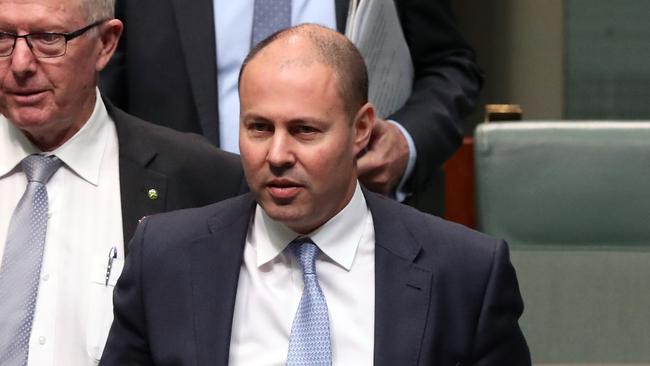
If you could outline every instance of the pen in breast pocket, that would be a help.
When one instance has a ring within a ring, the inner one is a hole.
[[[114,245],[109,251],[107,267],[106,272],[105,282],[105,286],[107,286],[108,285],[114,259],[117,258],[117,249]]]

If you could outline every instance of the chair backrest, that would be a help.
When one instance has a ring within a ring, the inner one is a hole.
[[[509,242],[526,308],[521,321],[535,363],[566,364],[577,363],[596,364],[650,363],[650,122],[608,122],[523,122],[483,124],[478,127],[475,136],[475,171],[478,226],[480,230],[505,239]]]

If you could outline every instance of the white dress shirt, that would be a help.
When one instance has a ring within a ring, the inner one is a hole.
[[[91,117],[81,130],[63,145],[45,155],[54,154],[64,163],[47,184],[49,202],[48,223],[37,303],[29,347],[28,366],[79,366],[96,365],[100,358],[112,319],[112,290],[123,263],[123,244],[118,165],[118,147],[116,130],[97,91],[97,101]],[[41,152],[4,117],[0,114],[0,258],[3,254],[9,223],[15,207],[25,190],[27,181],[19,163],[25,156]],[[105,281],[109,251],[115,245],[118,253],[107,287]]]
[[[258,204],[255,210],[245,244],[244,259],[241,267],[232,326],[229,364],[234,366],[251,365],[286,365],[289,338],[292,324],[303,290],[303,278],[302,271],[287,246],[298,234],[270,218]],[[327,303],[329,314],[333,365],[372,365],[374,356],[375,248],[375,238],[372,218],[358,183],[354,196],[345,208],[321,227],[308,235],[321,250],[316,262],[317,275]]]

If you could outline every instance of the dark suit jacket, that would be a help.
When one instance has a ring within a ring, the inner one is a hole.
[[[139,219],[146,215],[184,208],[202,206],[235,196],[246,190],[243,170],[238,156],[220,150],[211,145],[201,136],[189,133],[181,133],[168,128],[154,125],[127,114],[105,101],[109,116],[114,120],[117,130],[119,150],[119,168],[124,240],[126,244],[133,235]],[[156,189],[158,196],[156,200],[149,199],[148,191],[151,189]]]
[[[366,197],[373,218],[376,238],[375,318],[374,365],[475,365],[488,366],[530,365],[530,354],[517,322],[523,307],[514,270],[509,260],[508,249],[504,242],[422,213],[369,192]],[[132,242],[132,250],[114,293],[115,317],[100,366],[144,365],[226,365],[228,361],[232,319],[245,238],[255,203],[251,193],[210,206],[148,217],[140,225]]]
[[[219,143],[216,53],[212,0],[116,0],[116,16],[125,22],[125,30],[115,55],[102,74],[101,83],[102,92],[122,109],[143,119],[184,131],[199,133],[205,136],[215,145]],[[473,108],[482,82],[482,74],[475,62],[473,51],[465,42],[456,28],[449,0],[395,0],[415,68],[415,76],[412,94],[405,106],[390,117],[403,125],[413,137],[418,155],[417,163],[408,190],[418,193],[426,191],[434,171],[454,152],[461,142],[460,120]],[[340,32],[345,28],[349,0],[335,0],[337,23]],[[432,196],[415,197],[408,202],[419,208],[430,208]]]

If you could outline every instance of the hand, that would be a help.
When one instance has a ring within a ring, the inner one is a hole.
[[[370,141],[364,154],[358,158],[358,172],[361,183],[370,190],[386,195],[390,195],[396,187],[405,171],[408,162],[409,154],[408,142],[398,127],[389,122],[381,119],[377,119],[371,135]]]

